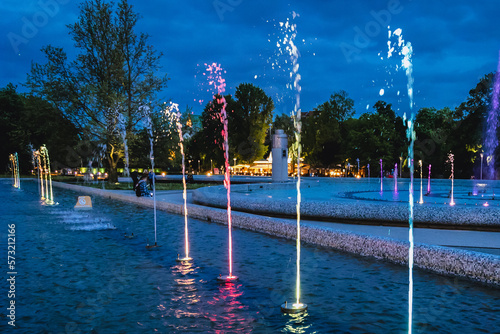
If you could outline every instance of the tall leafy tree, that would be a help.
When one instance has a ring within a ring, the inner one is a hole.
[[[79,138],[78,133],[72,123],[62,117],[58,111],[47,101],[35,96],[18,94],[14,85],[10,84],[0,90],[0,139],[2,143],[0,156],[7,160],[8,154],[15,152],[19,153],[22,172],[32,169],[30,148],[36,149],[45,143],[49,151],[53,168],[57,169],[65,167],[79,167],[81,152],[77,153],[74,149]]]
[[[271,98],[260,88],[248,83],[243,83],[238,86],[234,95],[235,99],[228,99],[226,110],[229,112],[228,119],[230,146],[233,156],[242,162],[251,163],[256,160],[262,159],[267,151],[268,146],[264,145],[267,132],[272,121],[272,115],[274,108],[274,104]]]
[[[80,5],[80,14],[76,23],[68,26],[70,35],[79,51],[75,61],[68,61],[65,50],[48,45],[42,49],[47,58],[47,64],[33,64],[31,72],[28,76],[28,85],[33,93],[45,98],[56,106],[66,118],[73,122],[88,139],[104,145],[106,149],[106,159],[109,170],[109,179],[113,182],[117,181],[117,164],[123,156],[123,144],[117,122],[119,113],[124,114],[127,120],[126,132],[131,132],[142,117],[147,105],[152,105],[157,94],[166,85],[167,77],[156,77],[155,73],[159,67],[159,56],[148,43],[148,36],[144,34],[136,35],[135,28],[138,17],[126,0],[121,0],[115,14],[113,4],[98,0],[87,0]]]
[[[329,100],[318,106],[303,119],[303,139],[304,155],[306,162],[324,167],[327,167],[343,158],[342,138],[345,133],[343,123],[354,114],[354,102],[345,91],[342,90],[331,95]]]

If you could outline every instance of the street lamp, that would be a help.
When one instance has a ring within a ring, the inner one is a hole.
[[[211,164],[211,172],[213,175],[213,166],[212,159],[210,160]]]
[[[201,171],[200,166],[200,160],[198,160],[198,175],[199,175]]]
[[[481,161],[480,177],[480,180],[482,180],[483,176],[482,178],[483,168],[483,158],[484,154],[482,153],[480,153]]]
[[[236,169],[235,171],[236,161],[238,159],[234,158],[233,157],[234,162],[233,167],[233,175],[235,175]]]

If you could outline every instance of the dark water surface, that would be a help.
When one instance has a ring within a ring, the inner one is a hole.
[[[73,207],[79,194],[54,188],[54,196],[59,206],[46,206],[40,202],[36,182],[22,181],[22,190],[15,190],[7,180],[0,182],[1,241],[2,257],[0,268],[2,275],[0,333],[324,333],[407,333],[407,317],[408,273],[405,267],[308,245],[302,248],[302,300],[310,306],[307,314],[293,317],[281,314],[279,305],[286,300],[293,301],[295,273],[295,242],[237,229],[233,231],[234,243],[234,272],[241,280],[235,285],[218,285],[215,279],[219,274],[227,275],[227,228],[222,225],[189,219],[192,266],[179,266],[175,261],[178,253],[183,254],[183,217],[158,211],[158,243],[162,246],[153,252],[145,249],[147,239],[154,240],[153,214],[152,210],[93,196],[93,210],[76,212]],[[414,333],[500,333],[500,290],[465,281],[415,270]],[[9,302],[7,276],[7,225],[16,224],[16,328],[11,327],[6,316]],[[124,238],[124,233],[136,235],[133,239]]]

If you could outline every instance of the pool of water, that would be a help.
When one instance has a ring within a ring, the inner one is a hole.
[[[158,242],[161,247],[153,251],[146,250],[145,245],[154,239],[153,210],[95,197],[92,211],[73,211],[78,193],[54,189],[57,206],[44,206],[39,199],[36,183],[24,181],[20,191],[13,188],[9,182],[3,180],[0,184],[2,228],[0,246],[7,255],[7,224],[16,224],[16,329],[9,326],[6,316],[8,284],[2,279],[0,332],[31,333],[244,333],[402,333],[407,331],[407,317],[408,273],[406,268],[388,263],[307,245],[302,249],[302,300],[310,306],[307,314],[293,317],[281,314],[278,305],[294,297],[295,242],[238,229],[234,230],[234,272],[241,280],[235,285],[218,285],[215,278],[220,274],[227,275],[227,227],[189,218],[192,266],[178,266],[174,260],[183,249],[183,217],[158,211]],[[415,270],[414,333],[462,333],[494,332],[498,329],[500,306],[500,290],[466,281]],[[8,270],[4,260],[1,267],[4,278]],[[124,238],[124,233],[136,235],[133,239]]]
[[[384,178],[381,186],[378,178],[365,178],[359,179],[349,178],[345,179],[333,178],[304,178],[302,185],[302,201],[335,201],[341,199],[350,199],[383,202],[402,202],[407,203],[409,199],[409,179],[398,179],[395,188],[395,179]],[[475,180],[454,180],[454,201],[458,206],[467,205],[476,205],[481,206],[487,202],[489,206],[500,207],[500,182],[488,180],[481,181]],[[450,204],[451,180],[437,179],[432,179],[429,194],[427,180],[425,178],[422,183],[422,199],[424,204],[441,205]],[[248,196],[279,199],[287,199],[296,200],[296,194],[289,189],[255,189]],[[420,201],[420,179],[414,179],[414,201]],[[313,184],[309,188],[308,184]]]

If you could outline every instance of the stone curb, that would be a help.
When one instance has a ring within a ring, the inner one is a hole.
[[[500,258],[491,255],[417,243],[414,250],[414,266],[440,274],[465,278],[500,288]],[[318,227],[304,226],[301,230],[301,238],[306,243],[327,247],[342,251],[384,260],[403,265],[408,265],[408,259],[409,243],[388,238],[371,236],[359,233],[355,233]],[[296,236],[296,224],[282,219],[260,216],[252,214],[232,211],[232,226],[294,240]],[[82,193],[105,197],[152,208],[154,202],[149,198],[142,198],[90,187],[54,182],[52,186]],[[189,217],[223,224],[227,224],[227,211],[223,209],[206,207],[194,204],[188,204]],[[179,204],[157,201],[157,209],[180,215],[183,215],[183,205]]]

